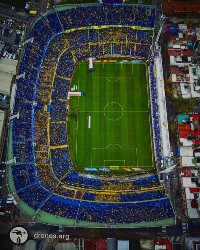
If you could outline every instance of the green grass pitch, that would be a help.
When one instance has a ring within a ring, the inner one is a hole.
[[[82,169],[86,167],[104,167],[113,166],[140,167],[147,170],[153,168],[152,145],[150,118],[148,99],[148,84],[146,75],[146,65],[143,63],[138,64],[104,63],[94,63],[94,71],[90,72],[88,68],[88,62],[78,64],[75,71],[71,86],[77,85],[77,91],[84,92],[84,96],[76,97],[70,97],[69,104],[68,133],[68,138],[71,158],[73,163],[78,169]],[[89,115],[91,118],[90,129],[89,126]]]

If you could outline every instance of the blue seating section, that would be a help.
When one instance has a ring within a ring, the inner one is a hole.
[[[28,186],[25,188],[18,191],[18,194],[19,198],[31,207],[37,210],[42,204],[48,197],[51,193],[51,192],[45,189],[42,185],[38,184],[35,185],[29,186]]]
[[[94,178],[89,178],[86,176],[79,175],[74,171],[75,172],[71,173],[63,179],[63,182],[67,183],[70,186],[84,186],[84,188],[100,188],[102,186],[102,182],[98,177]]]
[[[134,187],[135,186],[139,188],[143,187],[146,188],[155,186],[159,186],[160,185],[159,182],[158,175],[151,175],[153,176],[143,177],[136,179],[131,180],[131,181]]]
[[[46,20],[48,21],[48,25],[50,26],[52,30],[55,34],[57,33],[61,33],[63,30],[58,16],[56,12],[52,12],[54,13],[49,14],[47,19]]]
[[[38,69],[39,68],[42,57],[42,53],[38,53],[38,49],[35,48],[32,43],[28,43],[26,46],[26,53],[24,54],[23,61],[23,65],[26,65],[29,69],[34,68]]]
[[[67,133],[66,124],[55,124],[51,123],[50,128],[50,135],[51,133],[50,141],[50,145],[53,146],[62,145],[66,145],[67,143]]]
[[[71,186],[81,186],[85,188],[101,189],[105,182],[111,184],[113,184],[120,185],[121,181],[123,184],[123,180],[117,180],[110,179],[109,181],[107,180],[105,181],[97,177],[96,178],[87,176],[80,175],[74,171],[74,172],[70,174],[65,178],[62,181]],[[136,190],[141,190],[139,189],[144,188],[156,187],[160,186],[158,175],[153,175],[146,177],[134,178],[129,180],[133,186],[134,187],[138,189]]]
[[[139,193],[122,194],[121,193],[121,198],[122,202],[140,201],[144,201],[159,199],[164,198],[165,196],[164,190],[159,190],[157,191],[151,191]]]
[[[74,68],[74,63],[72,59],[72,56],[70,52],[67,52],[63,54],[60,58],[58,64],[57,71],[57,75],[64,76],[71,76]],[[64,64],[64,68],[63,66]]]
[[[52,100],[61,99],[67,99],[68,93],[69,81],[67,80],[55,77],[54,82],[52,93]]]
[[[12,168],[12,173],[15,185],[16,190],[19,190],[25,188],[25,187],[39,182],[39,180],[37,174],[37,169],[34,165],[24,164],[22,165],[13,165]]]
[[[88,192],[85,192],[83,196],[82,200],[87,200],[90,201],[88,200],[94,201],[96,196],[96,194]]]
[[[51,152],[51,156],[53,169],[54,173],[57,177],[59,179],[61,179],[72,167],[69,155],[68,149],[65,148],[61,149],[63,148],[59,149],[52,149]]]
[[[143,44],[148,44],[152,43],[152,32],[147,30],[148,31],[144,31],[138,30],[137,33],[137,38],[138,42],[141,42]]]
[[[55,33],[53,33],[53,32],[45,22],[45,21],[42,20],[44,19],[40,19],[40,20],[36,22],[32,29],[30,31],[27,38],[34,38],[34,43],[35,47],[39,48],[42,54],[47,44]]]
[[[62,121],[66,121],[67,111],[67,106],[66,102],[58,100],[53,100],[51,105],[50,114],[51,118],[51,122]]]
[[[51,196],[49,200],[45,204],[42,208],[44,211],[72,219],[76,219],[78,221],[94,222],[107,223],[111,222],[114,223],[132,223],[147,222],[161,220],[169,218],[173,218],[173,211],[171,207],[169,198],[166,198],[159,201],[144,202],[132,203],[113,203],[115,204],[108,203],[104,204],[85,202],[87,201],[81,201],[66,199],[59,197],[55,196]]]

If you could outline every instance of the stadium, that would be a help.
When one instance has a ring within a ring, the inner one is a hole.
[[[159,51],[154,51],[152,47],[154,36],[155,6],[125,5],[113,6],[92,5],[73,7],[67,6],[57,7],[51,11],[37,18],[28,32],[21,56],[16,83],[12,89],[7,161],[8,165],[7,184],[17,206],[35,221],[48,224],[76,227],[104,227],[111,226],[119,228],[174,225],[174,212],[169,198],[159,180],[159,173],[168,168],[168,127],[166,115],[163,111],[164,99],[162,79],[162,63]]]

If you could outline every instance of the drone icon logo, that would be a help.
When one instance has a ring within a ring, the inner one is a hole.
[[[21,245],[25,243],[28,239],[28,232],[24,227],[20,226],[15,226],[17,227],[13,227],[10,231],[10,239],[13,243],[17,245]]]

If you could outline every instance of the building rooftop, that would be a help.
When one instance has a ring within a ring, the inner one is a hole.
[[[0,60],[0,93],[4,93],[5,94],[10,95],[10,90],[11,82],[13,77],[16,73],[17,60],[14,60],[2,58]]]
[[[193,156],[193,151],[192,147],[187,146],[185,147],[180,147],[180,156],[184,156],[191,157]]]
[[[185,167],[195,167],[196,166],[195,162],[196,164],[195,159],[193,156],[183,156],[182,159],[182,166]]]

